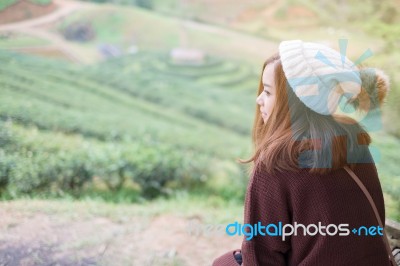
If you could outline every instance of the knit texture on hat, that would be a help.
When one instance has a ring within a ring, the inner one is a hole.
[[[279,52],[284,73],[292,90],[307,107],[320,114],[327,115],[335,113],[341,97],[354,98],[361,92],[361,83],[360,74],[357,67],[346,57],[335,50],[322,44],[306,42],[300,40],[282,41],[279,46]]]

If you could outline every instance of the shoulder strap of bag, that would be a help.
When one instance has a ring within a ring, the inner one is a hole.
[[[383,235],[384,241],[389,257],[389,259],[393,265],[393,266],[397,266],[397,263],[396,263],[392,253],[390,247],[384,228],[377,209],[371,196],[366,188],[357,176],[348,166],[344,166],[344,168],[350,175],[359,186],[369,201],[372,207],[379,224],[382,229],[383,227]]]

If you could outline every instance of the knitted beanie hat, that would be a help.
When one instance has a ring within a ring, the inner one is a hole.
[[[371,103],[365,104],[365,100],[369,100],[369,95],[373,94],[376,95],[377,103],[372,103],[374,108],[383,101],[389,88],[389,79],[381,70],[375,69],[364,69],[360,70],[356,65],[345,56],[333,49],[324,45],[316,43],[306,42],[299,40],[282,41],[279,46],[279,53],[284,73],[291,88],[299,99],[308,107],[315,112],[325,115],[329,115],[335,113],[340,100],[344,96],[355,106],[366,111],[371,107]],[[363,100],[362,104],[359,100]]]

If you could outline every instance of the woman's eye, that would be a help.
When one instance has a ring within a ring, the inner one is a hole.
[[[268,97],[270,94],[271,93],[265,90],[264,91]]]

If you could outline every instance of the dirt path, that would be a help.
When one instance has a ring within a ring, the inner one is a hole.
[[[0,25],[0,32],[9,32],[9,31],[21,33],[36,37],[49,41],[53,47],[55,47],[60,50],[69,57],[72,61],[79,62],[86,62],[85,58],[82,58],[81,53],[76,52],[77,50],[74,45],[65,40],[62,36],[48,31],[39,27],[47,24],[54,23],[59,20],[68,15],[78,10],[89,8],[94,5],[88,3],[73,1],[57,0],[53,0],[58,7],[56,11],[50,14],[40,17],[32,19],[19,22],[2,25]],[[48,44],[42,48],[44,49],[48,49]]]
[[[22,29],[35,27],[50,23],[56,21],[65,16],[79,9],[83,9],[92,6],[91,4],[83,2],[72,1],[60,0],[53,0],[54,4],[58,6],[57,10],[50,14],[39,17],[32,19],[22,21],[3,25],[0,25],[0,31],[13,31],[11,30],[17,31]]]
[[[28,266],[35,265],[99,265],[125,266],[134,265],[146,266],[155,265],[181,265],[206,266],[211,265],[213,259],[231,249],[240,248],[242,237],[229,237],[224,233],[224,229],[213,234],[201,229],[205,224],[201,221],[205,218],[200,215],[189,216],[178,213],[150,213],[144,209],[135,205],[115,206],[110,206],[99,204],[92,205],[80,202],[67,204],[47,201],[17,202],[0,202],[0,264],[9,266],[20,265]]]

